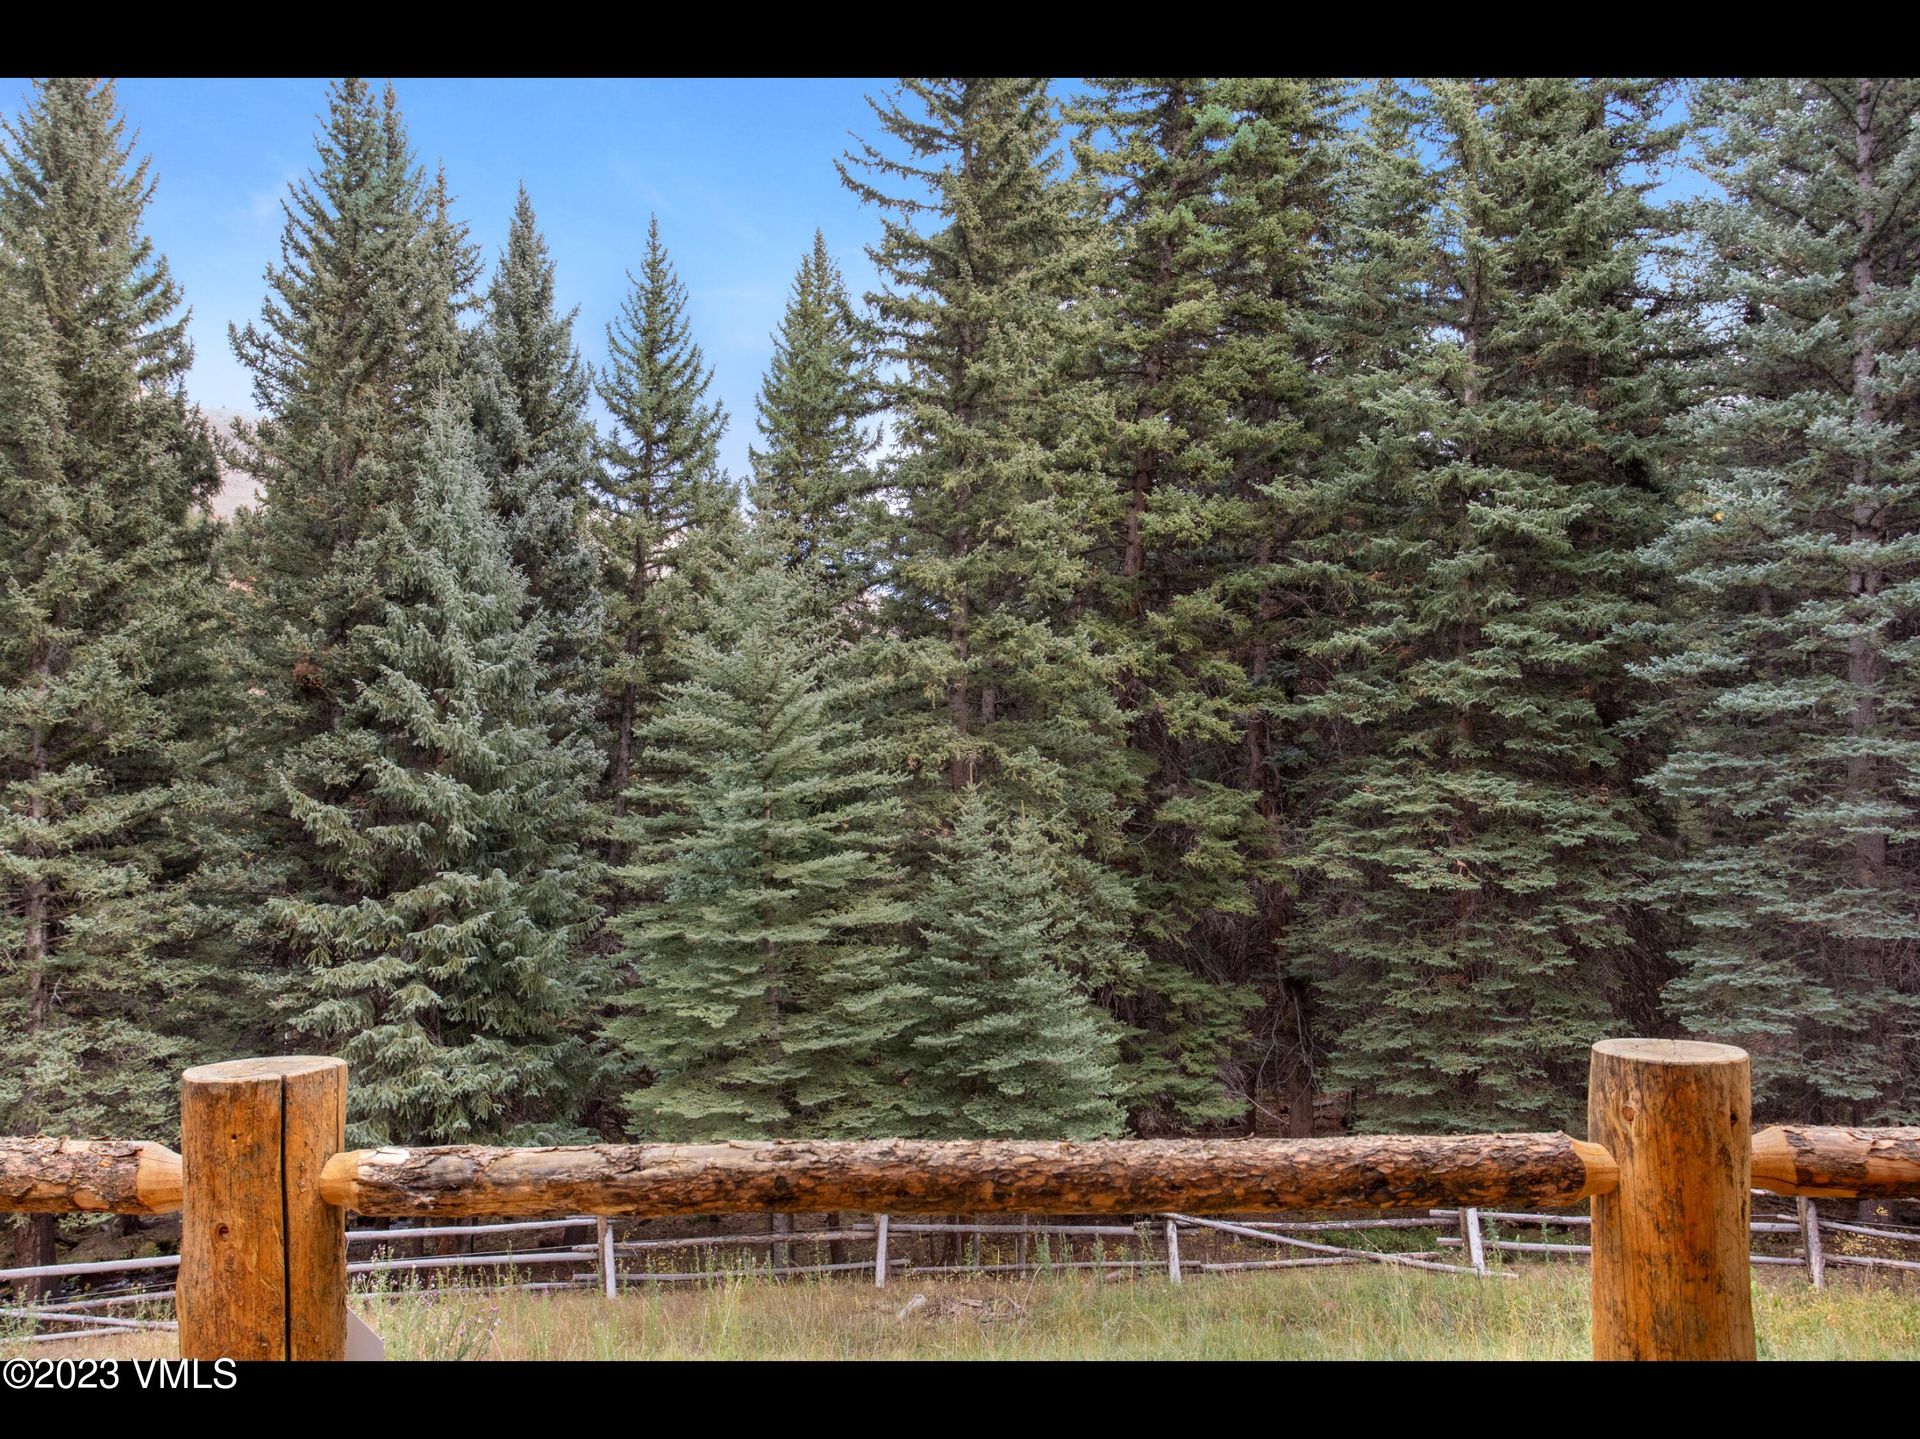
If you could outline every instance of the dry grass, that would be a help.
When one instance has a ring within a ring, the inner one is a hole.
[[[467,1287],[387,1289],[356,1294],[354,1307],[386,1341],[392,1359],[874,1358],[1575,1359],[1588,1354],[1587,1286],[1584,1267],[1523,1265],[1514,1280],[1481,1281],[1377,1267],[1193,1276],[1177,1290],[1159,1273],[1132,1278],[1071,1274],[1025,1280],[905,1278],[880,1291],[846,1280],[729,1280],[698,1288],[642,1287],[611,1303],[594,1294],[493,1292]],[[1761,1358],[1920,1358],[1920,1284],[1865,1274],[1835,1275],[1827,1292],[1815,1294],[1798,1273],[1764,1274],[1756,1281],[1756,1317]],[[53,1345],[11,1345],[0,1339],[0,1354],[153,1356],[173,1353],[172,1335],[147,1331]],[[916,1294],[927,1300],[901,1316]]]

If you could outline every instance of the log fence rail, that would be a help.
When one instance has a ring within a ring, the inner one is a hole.
[[[1208,1141],[789,1141],[500,1149],[454,1146],[345,1150],[346,1066],[337,1059],[299,1057],[203,1066],[182,1077],[182,1156],[145,1141],[0,1139],[0,1212],[184,1214],[180,1256],[158,1260],[0,1270],[0,1279],[172,1267],[182,1357],[343,1358],[349,1274],[453,1268],[595,1267],[546,1288],[714,1277],[619,1270],[618,1257],[765,1244],[773,1273],[890,1272],[994,1272],[1086,1267],[1211,1272],[1359,1262],[1496,1277],[1488,1253],[1585,1253],[1591,1256],[1596,1357],[1753,1358],[1749,1263],[1803,1264],[1817,1286],[1833,1262],[1920,1270],[1920,1263],[1826,1251],[1822,1233],[1876,1230],[1824,1219],[1820,1199],[1920,1194],[1920,1130],[1779,1126],[1751,1133],[1747,1055],[1724,1045],[1625,1039],[1594,1046],[1586,1142],[1561,1134]],[[537,1250],[348,1262],[348,1245],[594,1224],[595,1243]],[[773,1235],[619,1241],[609,1220],[747,1211],[776,1215]],[[838,1224],[820,1242],[873,1239],[874,1259],[792,1267],[789,1249],[811,1239],[779,1216],[810,1212],[873,1214],[870,1226]],[[1028,1260],[1029,1236],[1166,1242],[1165,1258]],[[1300,1238],[1304,1233],[1440,1227],[1433,1258]],[[888,1253],[890,1235],[973,1235],[973,1265],[919,1267]],[[1180,1235],[1198,1230],[1305,1252],[1268,1260],[1201,1262],[1180,1255]],[[1484,1231],[1486,1220],[1588,1228],[1590,1245],[1503,1240]],[[78,1304],[16,1312],[93,1329],[166,1328],[166,1321],[96,1314]],[[1227,1215],[1344,1208],[1425,1209],[1426,1214],[1365,1220],[1234,1220]],[[426,1221],[424,1228],[347,1232],[346,1211]],[[1750,1255],[1751,1233],[1800,1236],[1800,1256]],[[1796,1200],[1794,1216],[1753,1221],[1754,1188]],[[1015,1237],[1020,1263],[981,1264],[981,1237]],[[1132,1217],[1131,1224],[1032,1224],[1032,1214]],[[1019,1223],[981,1226],[902,1216],[1017,1214]],[[1592,1216],[1553,1216],[1518,1207],[1551,1208],[1590,1200]],[[432,1220],[476,1217],[497,1223],[435,1226]]]

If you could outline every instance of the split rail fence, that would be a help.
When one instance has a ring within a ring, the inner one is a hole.
[[[0,1211],[147,1214],[183,1211],[181,1254],[165,1259],[0,1271],[0,1280],[118,1269],[172,1269],[181,1355],[188,1358],[339,1359],[345,1352],[348,1275],[419,1268],[595,1266],[540,1288],[713,1276],[619,1272],[618,1257],[714,1246],[872,1239],[874,1283],[908,1262],[888,1253],[889,1238],[927,1232],[1141,1238],[1145,1225],[951,1225],[897,1216],[969,1214],[1154,1215],[1164,1254],[1085,1267],[1160,1266],[1181,1281],[1180,1235],[1201,1231],[1288,1247],[1288,1258],[1184,1265],[1205,1272],[1363,1261],[1487,1275],[1487,1252],[1588,1254],[1592,1263],[1593,1347],[1596,1358],[1751,1359],[1755,1354],[1748,1263],[1804,1264],[1817,1285],[1832,1262],[1920,1269],[1920,1263],[1824,1253],[1822,1233],[1907,1234],[1822,1218],[1818,1200],[1920,1195],[1920,1129],[1777,1127],[1751,1133],[1749,1057],[1733,1047],[1663,1040],[1610,1040],[1592,1050],[1587,1142],[1557,1134],[1094,1142],[760,1141],[702,1145],[605,1145],[513,1149],[466,1146],[345,1150],[346,1066],[337,1059],[301,1057],[239,1061],[187,1070],[182,1082],[182,1155],[145,1141],[0,1139]],[[746,1213],[870,1212],[873,1224],[823,1231],[618,1242],[610,1219]],[[597,1243],[530,1252],[349,1261],[349,1245],[514,1232],[593,1222]],[[1346,1247],[1300,1236],[1354,1229],[1444,1227],[1435,1257]],[[90,1328],[172,1327],[164,1321],[92,1313],[160,1295],[104,1295],[22,1313],[91,1315]],[[1587,1228],[1591,1243],[1546,1245],[1487,1236],[1484,1221]],[[1249,1221],[1218,1216],[1347,1208],[1422,1209],[1425,1214],[1370,1220]],[[348,1211],[379,1218],[504,1220],[490,1224],[348,1232]],[[1801,1256],[1750,1255],[1751,1233],[1800,1235]],[[1795,1198],[1794,1218],[1753,1218],[1755,1192]],[[1534,1212],[1592,1200],[1592,1217]],[[867,1269],[868,1261],[777,1272]]]

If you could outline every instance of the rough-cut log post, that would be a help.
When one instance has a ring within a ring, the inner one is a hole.
[[[142,1141],[35,1138],[0,1138],[0,1210],[41,1214],[82,1213],[159,1214],[179,1210],[181,1197],[181,1157],[163,1146]]]
[[[1774,1126],[1752,1136],[1752,1186],[1784,1195],[1829,1198],[1920,1195],[1920,1128],[1870,1128]]]
[[[1796,1201],[1798,1222],[1811,1285],[1815,1290],[1824,1289],[1824,1257],[1819,1225],[1818,1211],[1814,1200],[1801,1196]]]
[[[889,1215],[877,1212],[874,1216],[876,1243],[876,1253],[874,1267],[874,1283],[876,1288],[885,1288],[888,1266],[888,1235]]]
[[[1589,1090],[1589,1137],[1610,1151],[1618,1166],[1618,1188],[1593,1200],[1593,1349],[1595,1359],[1754,1360],[1749,1265],[1750,1072],[1747,1054],[1732,1046],[1668,1040],[1608,1040],[1593,1046]]]
[[[1168,1259],[1169,1276],[1171,1283],[1177,1286],[1182,1284],[1182,1274],[1179,1248],[1178,1227],[1175,1221],[1168,1219],[1165,1223],[1166,1246]]]
[[[663,1216],[763,1210],[809,1212],[851,1209],[898,1214],[1044,1212],[1085,1214],[1208,1213],[1363,1206],[1423,1208],[1446,1204],[1564,1206],[1614,1187],[1614,1162],[1603,1148],[1556,1133],[1435,1137],[1366,1136],[1305,1140],[1147,1141],[740,1141],[723,1144],[504,1149],[463,1146],[355,1151],[336,1156],[321,1175],[326,1200],[364,1214],[530,1216],[565,1214]]]
[[[323,1198],[318,1181],[323,1164],[344,1146],[346,1065],[333,1058],[290,1057],[239,1061],[189,1069],[182,1081],[182,1148],[186,1183],[177,1302],[182,1358],[337,1360],[344,1358],[346,1334],[346,1270],[344,1212]]]

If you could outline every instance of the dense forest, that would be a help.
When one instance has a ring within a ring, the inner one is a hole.
[[[723,412],[664,234],[634,235],[631,287],[598,367],[585,363],[528,190],[490,264],[413,148],[393,89],[334,83],[255,318],[231,330],[260,421],[216,432],[186,396],[185,296],[142,228],[155,183],[109,83],[39,82],[0,142],[0,1132],[172,1137],[181,1067],[251,1054],[331,1052],[353,1067],[353,1142],[1312,1133],[1313,1122],[1385,1130],[1581,1127],[1588,1044],[1611,1034],[1695,1035],[1749,1048],[1761,1116],[1862,1124],[1920,1120],[1920,87],[1906,79],[1335,81],[1102,79],[1063,99],[1039,79],[907,79],[881,97],[839,173],[876,216],[876,291],[851,295],[823,238],[798,261],[743,476],[722,469]],[[261,501],[224,522],[208,506],[224,465],[257,477]],[[1663,173],[1704,170],[1702,198],[1658,200]]]

